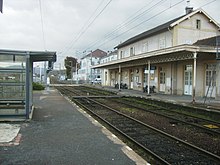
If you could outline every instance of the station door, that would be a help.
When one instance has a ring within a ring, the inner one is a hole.
[[[184,94],[187,95],[192,95],[192,65],[187,65],[185,66],[184,75]]]
[[[165,76],[165,71],[161,69],[160,71],[159,80],[160,84],[159,85],[159,91],[161,92],[165,92],[165,85],[166,87],[165,83],[166,75]]]
[[[207,95],[207,97],[212,97],[214,98],[216,94],[216,65],[208,64],[210,65],[207,65],[206,70],[206,74],[205,76],[206,78],[205,83],[206,81],[205,90],[205,95]]]

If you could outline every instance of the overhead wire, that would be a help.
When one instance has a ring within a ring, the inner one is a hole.
[[[172,8],[183,2],[185,0],[182,0],[180,1],[173,5],[172,6],[170,2],[170,6],[162,11],[151,17],[146,20],[143,21],[137,25],[136,25],[132,27],[120,34],[116,36],[113,37],[113,39],[111,34],[115,34],[113,33],[119,29],[123,28],[123,25],[127,24],[126,23],[126,22],[119,25],[118,26],[117,28],[112,31],[114,32],[107,33],[109,34],[105,35],[105,38],[104,36],[105,41],[98,45],[96,44],[101,42],[99,42],[100,40],[95,41],[94,43],[90,44],[88,48],[84,49],[86,50],[90,49],[96,45],[98,46],[96,47],[101,46],[121,36],[137,27],[148,21],[149,21],[155,17],[165,12],[171,8]],[[206,6],[216,1],[217,0],[212,0],[214,1],[211,1],[201,6],[202,7]],[[131,19],[133,19],[137,17],[142,14],[140,14],[135,17]],[[125,21],[127,21],[128,22],[132,20],[130,19],[129,19]],[[106,39],[111,39],[107,41],[106,40]],[[160,1],[158,2],[160,2],[164,1],[162,0]],[[74,46],[72,45],[70,49]],[[140,10],[141,10],[145,7],[143,7]],[[139,10],[137,11],[138,13],[139,11]]]
[[[67,47],[69,47],[64,49],[66,52],[71,46],[75,40],[74,39],[79,37],[79,35],[83,32],[87,25],[98,10],[105,0],[102,0],[98,5],[89,18],[85,21],[84,25],[79,29],[81,29],[76,37],[72,37],[72,39],[69,43]],[[63,50],[62,52],[64,52]]]
[[[74,43],[70,45],[70,47],[64,52],[68,52],[78,41],[82,36],[84,33],[85,35],[85,33],[92,25],[95,21],[104,11],[107,7],[112,1],[113,0],[109,0],[108,2],[102,9],[94,18],[86,27],[78,36],[74,41]]]
[[[161,0],[152,6],[148,8],[140,13],[139,12],[146,7],[151,5],[152,2],[155,2],[155,0],[153,0],[146,5],[140,9],[130,16],[122,23],[117,26],[113,31],[105,35],[104,38],[98,40],[94,42],[89,45],[89,48],[85,49],[87,50],[91,48],[101,41],[102,40],[107,39],[113,36],[113,35],[117,35],[114,33],[116,33],[120,30],[124,28],[130,23],[137,20],[143,16],[145,14],[149,12],[151,12],[149,11],[155,7],[157,7],[164,1],[168,1],[166,0]],[[137,14],[139,15],[136,15]]]
[[[213,0],[213,1],[208,2],[200,7],[201,8],[210,4],[216,1],[217,0]]]
[[[45,51],[46,49],[46,42],[45,38],[44,25],[43,20],[42,7],[41,0],[39,0],[40,16],[41,16],[41,27],[42,33],[43,45]]]
[[[172,8],[178,5],[184,1],[186,0],[182,0],[169,7],[159,12],[146,20],[145,20],[134,26],[126,31],[119,35],[114,38],[113,39],[117,38],[122,35],[128,32],[141,25],[146,22],[151,20],[152,19],[165,12],[171,8]]]
[[[184,1],[186,0],[182,0],[178,2],[173,5],[172,5],[165,9],[159,12],[151,17],[147,19],[132,27],[120,34],[114,37],[110,40],[103,43],[97,46],[101,46],[107,43],[108,42],[109,42],[121,36],[137,27],[148,21],[149,21],[159,15],[165,12],[171,8],[172,8],[178,5]]]
[[[96,47],[98,47],[102,46],[108,42],[109,42],[123,35],[137,27],[148,21],[149,21],[155,17],[165,12],[171,8],[172,8],[178,5],[184,1],[186,0],[182,0],[178,2],[173,5],[169,5],[171,6],[167,8],[154,15],[146,20],[145,20],[138,24],[132,27],[120,34],[116,36],[115,36],[109,40],[104,42],[103,42]],[[216,1],[217,0],[213,0],[209,2],[208,2],[205,4],[201,6],[200,5],[200,9],[202,7],[204,7]],[[93,46],[95,46],[94,44]]]

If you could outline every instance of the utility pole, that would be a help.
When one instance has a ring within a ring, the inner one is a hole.
[[[216,59],[219,60],[220,60],[218,47],[219,45],[219,40],[220,36],[219,38],[217,34],[216,36]]]
[[[90,68],[91,66],[90,73],[90,82],[92,85],[92,54],[93,52],[91,50],[90,59],[91,63]]]

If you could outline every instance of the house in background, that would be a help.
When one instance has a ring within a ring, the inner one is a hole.
[[[115,47],[118,51],[118,60],[97,65],[95,68],[104,68],[108,70],[108,81],[105,85],[113,86],[119,82],[127,84],[130,89],[139,90],[143,90],[143,87],[147,86],[149,93],[150,87],[154,86],[156,92],[167,94],[187,95],[191,95],[194,101],[196,96],[206,96],[208,93],[211,97],[220,98],[220,70],[219,72],[220,62],[216,56],[217,48],[216,44],[212,45],[209,44],[201,45],[202,40],[206,41],[205,43],[211,39],[219,39],[218,35],[220,35],[219,29],[220,27],[218,23],[207,14],[204,10],[200,9],[194,10],[190,7],[186,7],[186,14],[133,37]]]
[[[77,76],[79,81],[91,82],[95,80],[97,78],[101,77],[101,70],[99,69],[92,69],[92,66],[99,64],[100,64],[100,58],[101,58],[107,55],[107,53],[106,52],[99,49],[92,51],[88,54],[82,58],[81,59],[80,63],[81,63],[79,71],[78,69],[78,74]]]

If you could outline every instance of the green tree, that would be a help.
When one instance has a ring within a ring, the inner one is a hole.
[[[76,70],[76,65],[78,64],[77,59],[73,57],[69,57],[67,56],[64,61],[64,66],[65,64],[67,78],[70,79],[72,78],[72,72],[75,72]]]

